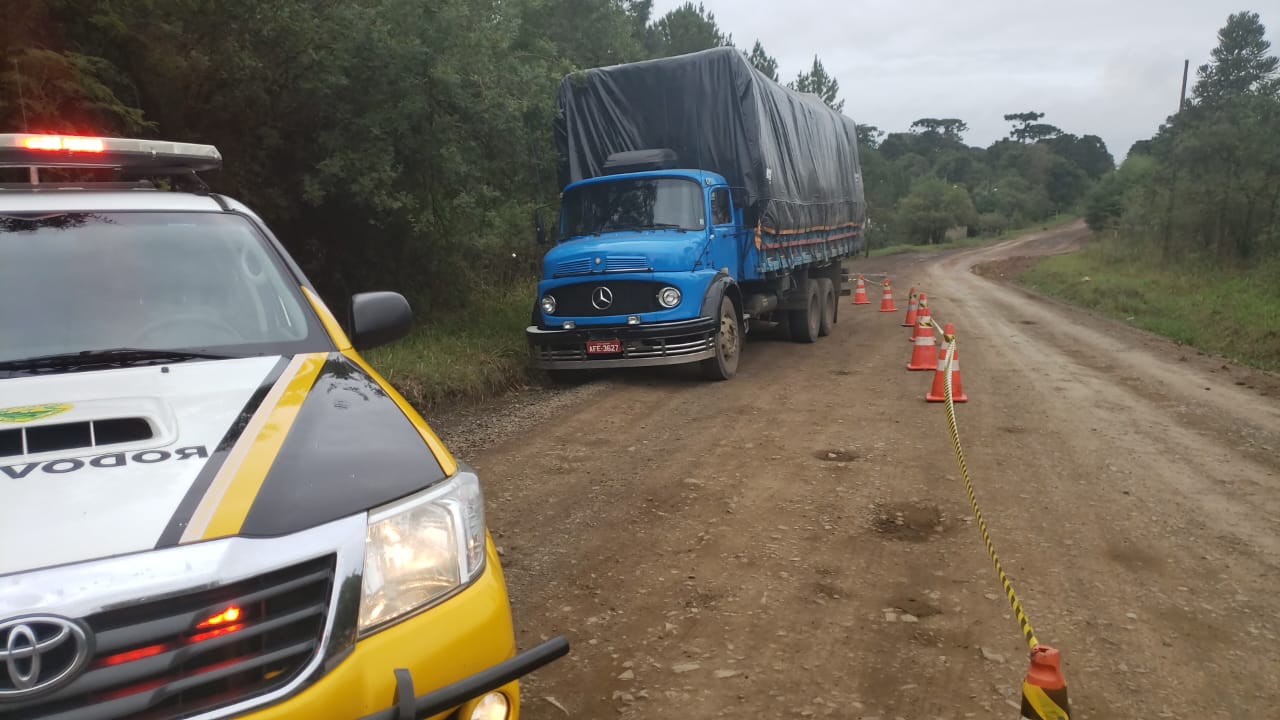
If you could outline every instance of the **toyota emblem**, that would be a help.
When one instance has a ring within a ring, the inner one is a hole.
[[[0,700],[15,699],[48,690],[72,678],[84,667],[90,656],[89,638],[82,627],[69,619],[53,616],[29,616],[0,622]]]
[[[613,294],[609,288],[604,286],[601,286],[594,289],[592,293],[591,300],[593,307],[599,310],[604,310],[610,308],[613,302]]]

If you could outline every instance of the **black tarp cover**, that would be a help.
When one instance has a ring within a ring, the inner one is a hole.
[[[594,69],[568,75],[560,84],[555,130],[561,185],[605,174],[605,162],[612,153],[660,148],[675,150],[682,168],[709,170],[723,175],[731,186],[745,188],[750,205],[748,216],[769,240],[780,241],[779,236],[860,226],[865,208],[854,121],[826,106],[819,97],[783,88],[755,69],[741,52],[733,48],[720,48],[686,55]]]

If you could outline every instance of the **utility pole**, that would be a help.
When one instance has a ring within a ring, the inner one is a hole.
[[[1188,79],[1189,65],[1189,59],[1184,59],[1184,68],[1182,78],[1181,93],[1178,108],[1179,114],[1185,105],[1186,91]]]

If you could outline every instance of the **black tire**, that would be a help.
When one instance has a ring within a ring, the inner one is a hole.
[[[822,303],[817,280],[808,280],[806,284],[806,305],[805,309],[788,311],[789,327],[791,338],[794,342],[805,343],[814,343],[818,340],[822,311]]]
[[[704,377],[710,380],[722,381],[731,379],[736,373],[738,366],[743,342],[742,327],[738,312],[731,298],[724,296],[721,302],[718,328],[715,337],[715,355],[700,362]]]
[[[821,278],[818,280],[819,286],[819,293],[822,300],[822,309],[818,334],[823,337],[829,336],[835,323],[837,298],[835,293],[833,281],[829,278]]]

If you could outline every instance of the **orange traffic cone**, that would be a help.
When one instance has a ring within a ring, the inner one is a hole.
[[[927,302],[927,293],[921,292],[918,300],[916,313],[913,318],[913,325],[908,337],[908,342],[914,342],[915,338],[919,331],[918,319],[922,318],[926,318],[930,317]]]
[[[906,317],[901,326],[914,328],[918,310],[918,298],[915,287],[911,287],[909,294],[909,299]]]
[[[880,308],[880,312],[896,312],[898,310],[894,304],[889,278],[886,276],[883,281],[883,294]]]
[[[860,273],[857,277],[856,285],[851,304],[858,305],[870,304],[866,291],[863,277]]]
[[[946,358],[946,354],[950,346],[955,334],[954,323],[946,323],[942,332],[943,340],[938,347],[938,358],[940,365]]]
[[[1048,646],[1038,645],[1031,652],[1030,665],[1022,687],[1022,699],[1020,716],[1024,720],[1069,720],[1070,712],[1066,682],[1060,668],[1060,656],[1057,650]]]
[[[946,398],[945,380],[946,376],[947,360],[939,356],[932,385],[925,399],[929,402],[945,402]],[[955,403],[967,402],[967,397],[963,392],[960,375],[958,354],[950,359],[951,367],[952,399]],[[955,353],[954,336],[954,327],[949,323],[944,333],[944,345],[950,348],[949,352]]]
[[[914,341],[911,359],[907,366],[908,370],[916,371],[921,370],[935,370],[937,366],[936,346],[931,318],[919,317],[917,327],[917,333]]]

